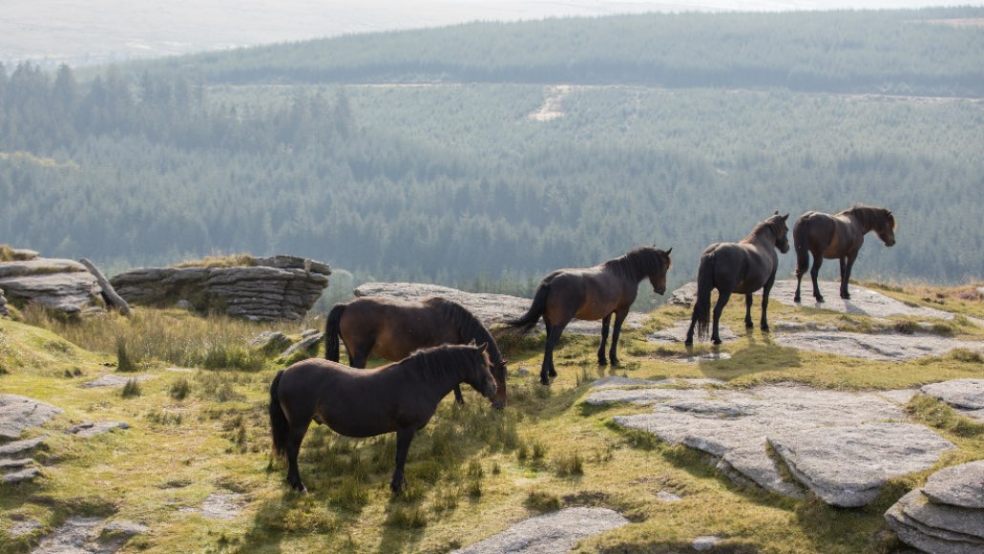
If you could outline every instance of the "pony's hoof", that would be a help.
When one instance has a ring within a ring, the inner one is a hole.
[[[719,338],[714,338],[712,341],[715,346],[718,346],[722,344],[722,340]]]
[[[754,328],[754,325],[752,321],[751,320],[747,320],[746,322],[745,320],[745,328],[750,330]]]
[[[541,376],[540,383],[543,386],[548,386],[551,384],[549,379]]]
[[[852,298],[851,297],[849,293],[843,293],[840,295],[842,299],[848,300]]]
[[[608,365],[608,362],[606,358],[600,357],[598,360],[598,365],[603,367]]]
[[[760,328],[762,333],[770,333],[770,327],[767,325],[762,325]]]
[[[824,303],[825,301],[823,297],[821,296],[816,296],[815,299],[817,303]]]
[[[693,339],[691,338],[686,340],[685,339],[684,345],[686,348],[691,349],[693,346]]]
[[[619,360],[615,358],[612,358],[610,361],[612,367],[618,367],[621,365]]]
[[[557,372],[554,370],[550,370],[549,375],[550,378],[554,378],[557,377]]]
[[[801,303],[801,298],[798,294],[797,296],[794,296],[794,303]]]

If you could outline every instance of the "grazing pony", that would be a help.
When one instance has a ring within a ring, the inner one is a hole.
[[[418,349],[446,344],[486,343],[494,366],[492,371],[498,385],[497,397],[494,403],[498,409],[506,404],[506,364],[493,337],[477,318],[460,304],[438,297],[409,302],[385,297],[363,297],[344,304],[336,304],[328,315],[325,334],[327,360],[340,362],[340,350],[339,337],[345,344],[351,368],[364,368],[371,353],[389,361],[401,360]],[[459,386],[454,389],[456,402],[464,403]]]
[[[621,327],[638,292],[638,285],[644,279],[649,279],[656,293],[663,294],[666,288],[666,275],[671,264],[670,253],[672,249],[664,251],[651,247],[638,247],[624,255],[590,268],[564,269],[558,270],[545,277],[537,289],[531,306],[525,315],[506,324],[519,329],[521,333],[529,332],[542,316],[547,332],[545,354],[540,374],[540,384],[549,385],[549,378],[556,376],[553,360],[553,351],[564,329],[572,319],[591,320],[602,320],[601,341],[598,353],[598,364],[606,365],[605,351],[612,314],[615,319],[609,358],[613,366],[618,365],[617,348]]]
[[[341,435],[360,438],[392,432],[397,432],[396,466],[390,485],[394,494],[400,493],[404,480],[404,468],[409,447],[415,433],[427,424],[442,399],[458,384],[467,383],[491,401],[495,398],[496,384],[490,371],[491,363],[484,344],[479,346],[469,345],[445,345],[418,351],[402,361],[372,370],[355,370],[337,363],[313,358],[299,362],[277,373],[271,384],[269,410],[274,451],[279,455],[286,456],[288,463],[287,481],[293,489],[302,492],[307,491],[300,478],[297,459],[300,446],[311,421],[326,425]]]
[[[850,299],[848,284],[853,266],[864,240],[864,235],[873,230],[888,248],[895,244],[895,218],[891,211],[883,208],[859,206],[832,215],[813,211],[805,212],[796,222],[793,229],[793,236],[797,259],[797,286],[794,297],[794,302],[801,302],[801,280],[809,265],[809,254],[813,255],[813,265],[810,271],[813,285],[813,295],[818,303],[825,302],[818,286],[818,276],[823,259],[839,259],[841,280],[840,295],[842,299]]]
[[[748,236],[736,243],[718,243],[710,245],[702,254],[699,264],[697,283],[698,289],[691,322],[684,344],[692,347],[695,325],[698,329],[698,337],[703,340],[707,335],[712,289],[718,289],[719,297],[714,308],[712,340],[715,345],[721,344],[719,333],[719,320],[723,310],[733,292],[745,294],[746,304],[745,326],[749,329],[753,327],[751,316],[752,294],[761,288],[763,292],[761,321],[760,325],[763,332],[769,332],[767,317],[768,296],[775,280],[778,264],[777,247],[783,254],[789,251],[787,221],[789,214],[780,216],[777,210],[774,215],[757,225]]]

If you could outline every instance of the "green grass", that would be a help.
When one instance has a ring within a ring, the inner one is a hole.
[[[152,552],[198,551],[301,552],[441,552],[485,538],[526,517],[572,505],[612,506],[631,520],[629,525],[580,543],[581,552],[654,552],[684,550],[697,535],[718,534],[734,552],[884,552],[893,547],[881,515],[893,501],[926,478],[928,471],[894,481],[872,507],[839,511],[814,501],[797,502],[734,484],[692,449],[664,444],[651,435],[611,426],[612,415],[646,410],[629,406],[589,408],[579,402],[593,379],[610,373],[642,378],[717,377],[733,387],[792,380],[820,387],[854,390],[906,388],[944,379],[980,376],[980,356],[967,351],[909,362],[875,362],[781,348],[757,331],[723,346],[732,359],[692,364],[675,361],[685,352],[681,346],[648,344],[639,330],[623,334],[622,368],[597,368],[594,363],[597,338],[566,336],[557,353],[558,378],[548,390],[537,384],[541,344],[535,336],[510,343],[510,405],[497,412],[466,386],[464,407],[447,398],[410,447],[405,494],[392,499],[388,487],[396,452],[393,436],[357,440],[338,436],[322,426],[311,427],[300,454],[300,469],[310,492],[300,496],[284,487],[285,463],[271,457],[266,405],[270,379],[281,366],[268,357],[244,368],[224,362],[221,369],[205,370],[209,344],[235,347],[262,330],[275,327],[140,308],[131,320],[112,315],[76,324],[34,320],[40,327],[0,319],[0,389],[57,404],[66,412],[48,425],[49,447],[38,455],[46,476],[36,484],[0,490],[0,552],[26,552],[37,538],[71,515],[115,515],[149,524],[153,531],[127,547]],[[919,395],[908,406],[912,418],[932,427],[958,447],[943,457],[936,468],[984,457],[983,428],[936,401]],[[126,352],[150,378],[139,383],[140,395],[124,399],[120,390],[80,388],[79,382],[115,371],[118,335],[126,338]],[[248,503],[240,518],[210,521],[179,508],[197,506],[207,495],[226,489],[243,493]],[[862,317],[794,309],[773,302],[772,318],[836,321],[860,330],[885,325]],[[132,428],[82,441],[59,432],[75,422],[94,419],[127,421]],[[17,516],[37,519],[44,529],[16,541],[3,533]],[[655,313],[648,330],[671,324],[686,311],[668,306]],[[732,329],[740,329],[743,307],[733,302],[724,315]],[[679,502],[661,503],[655,495],[665,490],[682,496]],[[171,364],[198,368],[185,376],[167,370]]]

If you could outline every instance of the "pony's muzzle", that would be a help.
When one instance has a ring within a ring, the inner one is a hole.
[[[656,288],[654,286],[654,292],[657,294],[661,295],[665,294],[666,290],[666,289],[665,285],[664,287]]]

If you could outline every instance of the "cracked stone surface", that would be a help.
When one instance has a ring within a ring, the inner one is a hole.
[[[223,491],[210,494],[198,508],[185,507],[179,510],[183,512],[198,513],[207,518],[228,520],[233,519],[239,515],[246,503],[245,495],[228,491]]]
[[[934,397],[952,406],[958,413],[979,421],[984,422],[984,379],[958,379],[925,385],[921,388],[921,392]]]
[[[389,283],[373,282],[360,285],[354,290],[355,297],[374,296],[385,296],[410,301],[419,301],[430,297],[437,296],[459,303],[475,315],[485,326],[489,327],[523,315],[530,306],[532,299],[501,294],[481,293],[472,293],[437,285],[418,283],[395,282]],[[564,332],[585,335],[600,335],[601,327],[600,321],[591,321],[573,320],[566,328]],[[647,319],[647,315],[636,312],[630,312],[623,326],[627,329],[639,328]],[[537,326],[538,331],[543,331],[544,327],[542,321]]]
[[[122,520],[106,523],[106,520],[98,517],[76,517],[69,518],[49,535],[43,538],[32,554],[111,554],[119,550],[132,536],[150,531],[147,527],[137,523]]]
[[[580,540],[629,524],[628,520],[618,513],[608,508],[588,507],[576,507],[563,509],[555,512],[530,518],[515,524],[506,530],[489,538],[453,552],[461,554],[497,554],[504,553],[527,554],[560,554],[570,552]]]
[[[19,537],[25,535],[31,534],[42,527],[41,523],[32,519],[26,519],[22,521],[16,521],[8,528],[7,533],[12,537]]]
[[[144,382],[154,377],[150,375],[138,374],[106,374],[94,380],[82,384],[81,387],[86,388],[124,387],[129,380],[134,379],[138,382]]]
[[[682,343],[685,339],[690,324],[690,320],[681,320],[666,328],[657,331],[647,336],[647,341],[658,343]],[[719,326],[719,334],[721,339],[726,342],[736,339],[737,335],[726,325],[722,323]],[[695,343],[697,340],[695,329]]]
[[[106,433],[117,429],[124,430],[131,428],[126,422],[110,421],[105,421],[103,422],[88,422],[79,424],[69,428],[67,432],[83,438],[88,438]]]
[[[795,498],[802,495],[801,486],[809,487],[824,500],[836,505],[853,506],[866,504],[888,479],[930,467],[942,452],[953,446],[924,426],[908,424],[903,405],[914,391],[850,392],[815,389],[801,385],[779,384],[743,390],[715,389],[683,389],[648,387],[626,389],[613,387],[596,389],[585,398],[586,404],[632,403],[654,407],[651,413],[614,417],[618,425],[651,433],[668,443],[685,445],[710,454],[726,474],[750,481],[774,493]],[[797,482],[785,478],[777,462],[798,467]],[[778,460],[769,455],[768,443],[777,448]]]
[[[923,488],[923,493],[936,504],[947,504],[958,507],[973,509],[984,510],[984,460],[977,461],[945,468],[931,475]],[[984,518],[984,512],[980,515]]]
[[[17,395],[7,394],[0,394],[0,439],[14,440],[18,439],[23,431],[40,426],[62,412],[61,409],[40,401]]]
[[[12,442],[0,445],[0,456],[6,457],[20,455],[44,444],[46,438],[42,436],[35,438]]]
[[[929,356],[940,356],[958,348],[976,351],[984,351],[984,343],[967,341],[932,335],[912,335],[892,333],[882,333],[872,334],[836,331],[810,331],[812,332],[780,333],[774,334],[774,342],[783,346],[820,352],[835,353],[839,355],[858,358],[880,360],[906,360]]]
[[[841,299],[839,293],[839,282],[829,281],[819,281],[820,290],[825,299],[825,303],[816,303],[812,295],[812,283],[806,277],[803,282],[801,305],[793,301],[796,285],[796,280],[777,280],[770,294],[770,301],[774,299],[786,305],[808,307],[876,317],[908,316],[928,319],[949,320],[954,318],[954,314],[946,311],[925,307],[913,307],[871,289],[855,285],[850,286],[851,300]],[[696,282],[689,282],[671,293],[671,301],[680,305],[692,306],[696,293]],[[760,292],[754,296],[760,297]]]

